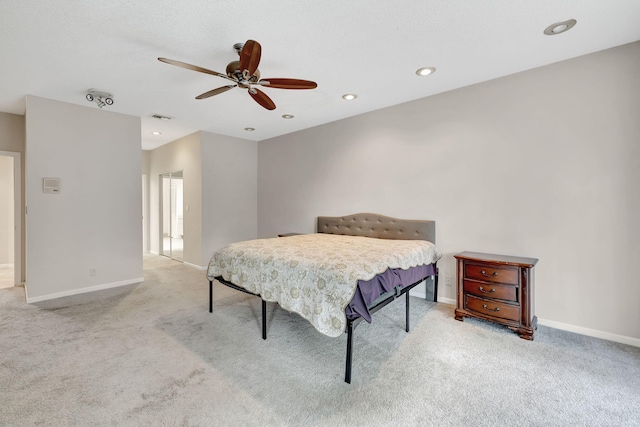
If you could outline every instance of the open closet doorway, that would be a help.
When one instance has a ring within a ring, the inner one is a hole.
[[[183,172],[179,171],[160,175],[161,191],[161,247],[160,254],[182,262],[183,260],[184,237],[183,228],[184,215],[183,206]]]
[[[22,284],[21,265],[21,218],[20,209],[21,205],[20,172],[20,153],[0,151],[0,288],[7,288]]]

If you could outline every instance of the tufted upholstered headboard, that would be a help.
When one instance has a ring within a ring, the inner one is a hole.
[[[435,222],[427,220],[406,220],[370,213],[360,213],[351,215],[338,217],[318,217],[317,224],[317,233],[348,235],[370,237],[387,239],[410,240],[426,240],[435,244]]]

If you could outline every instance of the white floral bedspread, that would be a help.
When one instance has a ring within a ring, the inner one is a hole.
[[[358,280],[368,280],[390,268],[407,269],[414,266],[433,264],[442,256],[433,243],[422,240],[393,240],[317,233],[279,238],[261,239],[234,243],[214,253],[208,267],[207,276],[210,281],[218,276],[253,293],[259,294],[264,300],[276,302],[285,309],[299,314],[306,319],[321,333],[334,337],[344,332],[346,325],[345,309],[355,293]]]

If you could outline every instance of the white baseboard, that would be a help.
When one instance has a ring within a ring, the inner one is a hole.
[[[436,302],[452,305],[456,305],[456,300],[439,296],[437,297],[438,301]],[[413,296],[425,299],[427,294],[423,291],[418,291],[414,289],[410,291],[410,295]]]
[[[208,268],[205,266],[199,266],[191,263],[185,262],[183,260],[183,264],[196,269],[204,271]]]
[[[203,270],[203,271],[207,269],[207,266],[201,266],[187,262],[183,261],[181,261],[183,264],[193,268],[195,268],[199,270]],[[161,256],[158,252],[153,251],[149,251],[145,253],[152,255]]]
[[[438,300],[438,302],[444,303],[450,305],[454,305],[454,307],[457,303],[458,302],[454,299],[447,298],[445,297],[440,297],[439,295]]]
[[[640,347],[640,339],[620,335],[602,331],[576,326],[555,321],[538,318],[538,324],[583,335],[594,337],[624,344],[630,345],[636,347]]]
[[[35,297],[28,297],[28,285],[27,283],[26,291],[27,295],[26,300],[27,303],[33,303],[75,295],[109,289],[132,284],[144,282],[144,277],[132,279],[118,282],[114,282],[67,291],[51,294]]]

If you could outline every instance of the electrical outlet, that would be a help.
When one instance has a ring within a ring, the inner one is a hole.
[[[452,280],[453,280],[451,276],[445,276],[445,285],[449,287],[452,286]]]
[[[95,268],[90,268],[90,276],[96,276],[97,273]]]

